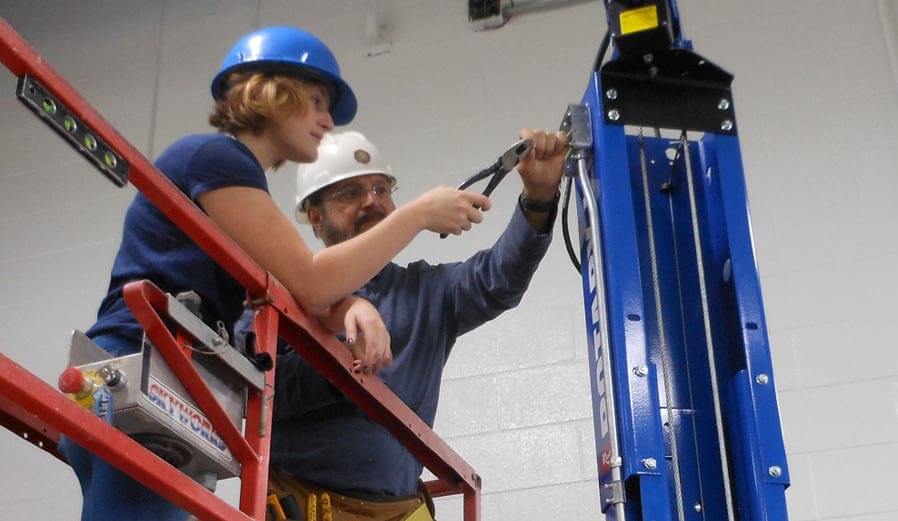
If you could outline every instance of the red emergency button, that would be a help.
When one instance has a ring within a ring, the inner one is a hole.
[[[68,367],[60,376],[58,382],[58,388],[65,393],[77,393],[82,392],[86,384],[85,378],[81,370],[75,367]]]

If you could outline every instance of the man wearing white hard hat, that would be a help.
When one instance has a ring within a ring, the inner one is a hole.
[[[325,195],[332,200],[352,202],[357,198],[361,204],[358,209],[365,228],[379,215],[389,213],[394,207],[391,197],[397,183],[390,166],[385,162],[378,149],[359,132],[349,131],[337,134],[328,134],[319,147],[319,159],[312,165],[302,165],[297,171],[296,220],[302,224],[313,224],[314,233],[328,246],[341,242],[349,237],[331,237],[331,221],[322,219],[325,215],[319,210],[312,210],[312,216],[317,222],[310,223],[309,207],[320,209]],[[347,233],[354,235],[362,231],[354,226],[350,229],[340,231],[341,235]],[[328,187],[342,182],[344,190],[324,190]],[[373,198],[367,198],[368,192],[356,191],[371,186]],[[356,210],[350,205],[342,205],[340,209]]]
[[[550,243],[566,144],[564,134],[524,130],[520,137],[533,139],[534,149],[517,167],[525,187],[507,228],[491,248],[478,252],[464,262],[433,265],[421,260],[403,267],[391,262],[356,294],[377,306],[391,336],[392,359],[375,360],[373,371],[408,405],[432,427],[436,411],[443,368],[457,338],[518,304]],[[287,503],[303,504],[327,492],[334,521],[362,519],[407,519],[402,516],[427,512],[418,482],[423,467],[388,431],[372,421],[339,391],[307,365],[298,354],[289,349],[278,358],[271,453],[271,489]],[[298,168],[296,219],[311,226],[327,247],[359,235],[396,209],[391,196],[398,182],[377,148],[357,131],[329,135],[319,147],[318,161]],[[352,517],[353,500],[377,511],[369,516]]]

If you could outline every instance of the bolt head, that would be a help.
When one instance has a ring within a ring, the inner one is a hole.
[[[650,53],[648,53],[643,56],[643,62],[647,64],[652,62],[654,58],[652,54]]]
[[[645,468],[649,470],[655,470],[657,467],[657,462],[655,458],[646,458],[642,460],[642,463]]]
[[[612,121],[618,121],[620,118],[620,113],[617,109],[613,109],[608,112],[608,118]]]
[[[618,92],[615,88],[611,88],[606,91],[606,95],[607,99],[612,100],[616,100],[618,97]]]
[[[769,376],[766,374],[762,373],[758,375],[757,374],[755,381],[760,385],[767,385],[769,382]]]
[[[730,107],[730,102],[728,99],[724,98],[719,101],[718,105],[718,109],[724,111],[729,109]]]
[[[721,124],[720,126],[721,130],[725,131],[729,131],[733,129],[733,122],[730,120],[724,120]]]
[[[633,370],[634,374],[640,377],[644,377],[648,375],[648,367],[644,364],[640,364],[640,365],[633,368]]]
[[[774,466],[769,467],[768,472],[771,477],[778,478],[782,476],[782,468],[779,466],[774,465]]]

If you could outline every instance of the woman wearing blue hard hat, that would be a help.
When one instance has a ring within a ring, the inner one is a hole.
[[[367,301],[349,296],[375,275],[421,230],[458,234],[483,219],[477,208],[489,209],[487,197],[445,187],[434,189],[391,213],[385,220],[352,240],[313,254],[270,196],[265,173],[288,161],[301,163],[315,161],[321,138],[335,126],[351,122],[358,108],[354,92],[342,78],[337,61],[327,46],[312,34],[293,27],[267,27],[241,37],[227,55],[211,86],[215,106],[208,122],[219,132],[185,137],[173,143],[154,164],[262,267],[277,277],[306,310],[317,315],[332,331],[344,333],[358,355],[357,370],[372,372],[391,362],[390,338],[375,308]],[[122,288],[130,280],[149,279],[169,294],[193,290],[202,298],[201,314],[208,324],[224,323],[230,332],[241,313],[245,290],[139,193],[127,210],[121,245],[113,265],[108,293],[100,307],[97,321],[86,334],[115,357],[142,350],[143,332],[123,301]],[[190,515],[64,438],[59,447],[76,470],[84,497],[81,520],[183,520]]]

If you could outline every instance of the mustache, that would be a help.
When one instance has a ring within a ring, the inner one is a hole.
[[[363,213],[356,219],[355,224],[356,230],[367,224],[371,222],[377,223],[384,219],[387,215],[386,212],[374,209]]]

